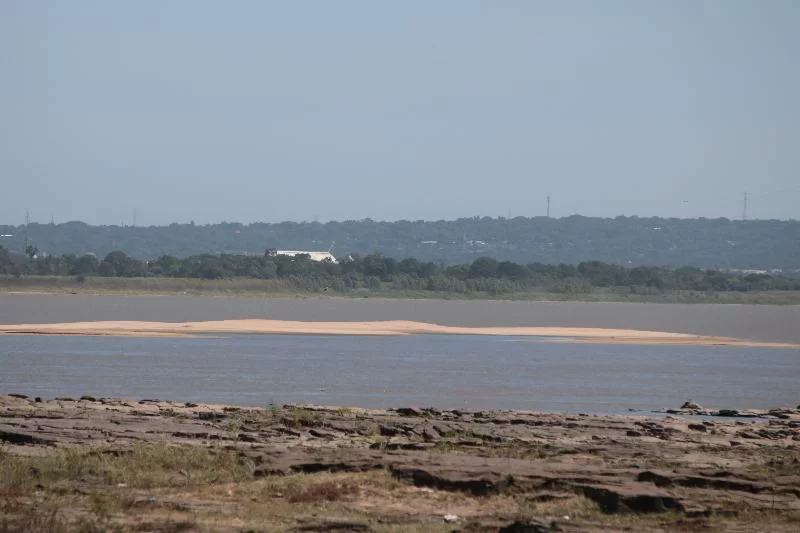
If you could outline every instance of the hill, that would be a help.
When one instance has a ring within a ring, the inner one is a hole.
[[[0,226],[0,235],[14,235],[0,238],[0,244],[14,252],[23,252],[28,241],[47,254],[95,254],[100,258],[115,250],[123,250],[132,257],[143,259],[167,254],[179,257],[201,254],[263,254],[267,248],[310,250],[325,250],[335,241],[334,255],[379,253],[398,259],[409,257],[446,264],[468,263],[483,255],[519,263],[576,264],[582,261],[597,260],[612,264],[637,265],[692,266],[729,269],[800,269],[800,222],[775,220],[677,219],[627,217],[601,218],[572,216],[564,218],[465,218],[449,221],[407,221],[383,222],[370,220],[317,223],[225,223],[207,225],[179,224],[146,227],[94,226],[78,222],[59,224],[30,224],[26,226]]]

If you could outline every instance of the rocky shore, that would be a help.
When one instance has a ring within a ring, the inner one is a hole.
[[[796,531],[800,522],[800,408],[735,413],[740,417],[750,414],[757,418],[724,420],[682,416],[610,416],[517,412],[443,411],[413,407],[384,410],[311,406],[270,405],[257,408],[168,401],[92,397],[41,399],[16,394],[0,396],[0,531],[73,531],[92,524],[96,531],[585,531]],[[726,414],[685,405],[674,414]]]

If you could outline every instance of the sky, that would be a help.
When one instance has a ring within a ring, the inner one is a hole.
[[[800,2],[793,0],[467,1],[252,1],[144,0],[139,2],[3,0],[0,4],[0,224],[39,222],[79,220],[94,224],[132,224],[135,209],[137,224],[359,220],[433,220],[475,216],[544,216],[549,194],[552,216],[742,217],[744,193],[748,193],[748,218],[800,219]]]

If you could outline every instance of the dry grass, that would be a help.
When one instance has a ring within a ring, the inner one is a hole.
[[[407,485],[384,470],[359,473],[321,473],[253,478],[252,465],[233,451],[157,443],[136,445],[127,450],[84,447],[65,448],[43,457],[19,457],[0,451],[0,533],[42,533],[149,532],[174,533],[194,531],[233,533],[286,531],[301,526],[324,528],[335,523],[365,525],[372,531],[390,533],[424,531],[482,531],[487,520],[502,523],[535,519],[568,524],[576,530],[679,531],[725,531],[768,530],[780,532],[794,531],[800,522],[800,513],[775,513],[742,509],[736,517],[687,518],[679,513],[604,515],[595,503],[579,495],[557,494],[549,496],[513,491],[485,498]],[[316,421],[317,411],[293,411],[299,420],[306,416]],[[444,523],[444,514],[459,515],[458,524]],[[268,416],[290,416],[283,410]]]
[[[290,406],[284,410],[284,414],[282,418],[283,423],[288,427],[294,428],[307,427],[318,427],[324,425],[325,416],[322,412],[303,407],[294,406]]]
[[[531,460],[544,459],[557,455],[557,449],[551,445],[545,444],[498,444],[490,446],[478,445],[467,445],[443,440],[436,443],[431,449],[432,452],[445,453],[462,453],[484,457]]]
[[[164,443],[153,444],[139,444],[125,450],[116,450],[106,447],[93,448],[81,447],[69,447],[43,457],[18,457],[0,450],[0,491],[7,493],[25,492],[37,488],[57,488],[59,484],[76,482],[94,486],[123,484],[132,488],[150,488],[158,486],[184,486],[250,479],[254,466],[232,451],[186,446],[175,446]]]

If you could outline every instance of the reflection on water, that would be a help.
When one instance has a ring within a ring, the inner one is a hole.
[[[16,336],[0,337],[0,393],[18,392],[45,397],[91,395],[184,400],[255,405],[292,402],[381,407],[416,405],[450,408],[608,412],[675,407],[690,398],[704,406],[750,408],[796,405],[800,368],[797,351],[718,347],[599,345],[550,343],[524,338],[468,336],[350,337],[270,335],[236,335],[220,338],[136,338]]]

